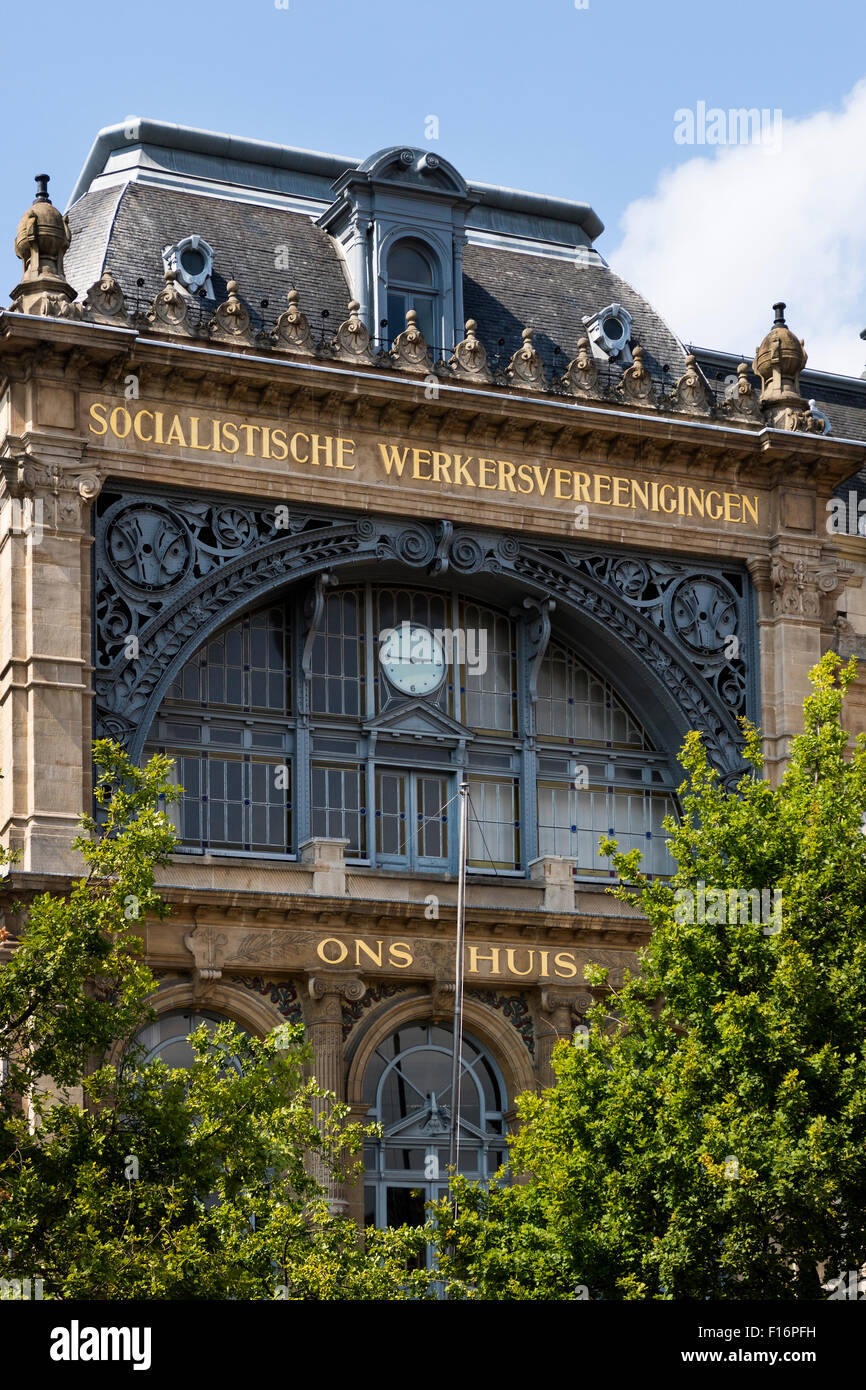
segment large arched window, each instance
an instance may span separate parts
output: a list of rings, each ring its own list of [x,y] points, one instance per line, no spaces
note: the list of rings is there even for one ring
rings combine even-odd
[[[188,1036],[204,1023],[212,1036],[220,1024],[229,1020],[211,1012],[177,1009],[163,1014],[140,1030],[134,1042],[142,1049],[141,1061],[143,1066],[155,1061],[161,1061],[171,1068],[186,1068],[192,1065],[195,1057]],[[239,1071],[241,1065],[233,1056],[230,1063]]]
[[[613,833],[624,849],[641,848],[645,872],[670,873],[662,821],[674,808],[672,766],[620,694],[559,633],[541,662],[534,701],[522,676],[531,658],[527,629],[521,617],[451,591],[395,584],[353,583],[328,591],[313,632],[309,631],[308,593],[297,591],[228,625],[187,662],[171,686],[150,732],[149,747],[172,755],[184,797],[175,816],[185,850],[191,853],[293,856],[308,837],[346,840],[346,860],[399,871],[437,873],[457,871],[457,785],[465,777],[470,787],[469,867],[476,874],[524,876],[540,854],[573,858],[579,878],[610,877],[613,870],[597,853],[599,836]],[[426,634],[435,653],[416,679],[400,659],[401,643],[421,640]]]
[[[406,326],[406,313],[411,309],[416,310],[418,327],[430,347],[441,346],[439,295],[434,257],[426,246],[412,239],[396,241],[390,250],[387,260],[387,306],[388,338],[390,344]]]
[[[424,1223],[425,1204],[447,1194],[452,1095],[452,1031],[427,1021],[418,1021],[397,1029],[376,1050],[365,1073],[364,1090],[368,1119],[382,1124],[382,1137],[365,1143],[365,1222],[375,1226]],[[459,1172],[479,1181],[489,1181],[507,1160],[504,1114],[507,1107],[503,1078],[491,1055],[476,1041],[464,1033],[460,1090],[459,1135]]]

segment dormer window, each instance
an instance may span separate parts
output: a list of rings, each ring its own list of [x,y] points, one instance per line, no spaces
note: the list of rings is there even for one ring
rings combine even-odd
[[[593,350],[594,356],[601,359],[618,359],[622,365],[630,365],[632,359],[629,347],[632,330],[632,321],[630,313],[618,303],[613,303],[592,316],[584,316],[584,321]]]
[[[416,310],[418,326],[429,346],[438,346],[441,333],[437,331],[439,318],[437,280],[431,255],[419,242],[406,239],[397,242],[390,250],[387,260],[387,335],[389,347],[406,325],[406,314],[411,309]]]
[[[211,282],[214,258],[214,249],[200,235],[193,234],[163,248],[162,257],[165,270],[173,270],[181,286],[191,294],[195,294],[203,287],[208,298],[213,298],[213,288]]]

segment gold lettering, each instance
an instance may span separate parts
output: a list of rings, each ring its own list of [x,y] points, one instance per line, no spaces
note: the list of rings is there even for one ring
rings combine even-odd
[[[490,961],[491,965],[491,973],[498,974],[500,970],[499,960],[500,948],[491,948],[483,953],[480,947],[470,945],[468,949],[470,958],[468,973],[473,974],[479,974],[478,965],[480,960]]]
[[[577,969],[572,952],[558,952],[554,958],[555,974],[561,978],[574,978],[577,974]]]
[[[706,494],[706,514],[710,519],[717,520],[721,518],[722,514],[721,496],[718,491],[712,490]],[[720,500],[715,504],[716,510],[710,511],[710,500],[712,497]]]
[[[259,426],[244,423],[239,426],[240,431],[244,432],[245,436],[245,457],[252,457],[254,452],[252,444],[253,435],[258,431]]]
[[[443,481],[450,486],[451,480],[450,475],[451,459],[449,454],[442,452],[433,452],[432,457],[433,480],[438,483]],[[437,461],[445,460],[441,463]]]
[[[513,481],[515,472],[515,464],[506,460],[498,460],[499,476],[498,490],[505,491],[517,492]]]
[[[325,938],[318,943],[317,948],[317,953],[319,957],[323,962],[331,964],[340,964],[346,959],[348,952],[347,946],[342,942],[335,938]],[[336,946],[337,950],[339,954],[335,956],[327,955],[324,948],[331,945]]]
[[[388,950],[391,965],[397,968],[408,968],[413,962],[413,957],[410,948],[407,943],[401,942],[394,942],[389,944]]]
[[[336,439],[337,452],[336,467],[342,469],[349,471],[355,470],[356,465],[354,462],[350,463],[343,462],[343,458],[344,454],[353,454],[355,445],[353,440],[340,437]]]
[[[99,402],[94,402],[90,407],[89,415],[90,414],[91,421],[95,421],[103,427],[97,430],[91,422],[89,427],[90,431],[98,436],[106,435],[108,428],[108,423],[105,414],[107,407],[103,404]]]
[[[611,481],[610,476],[606,475],[594,474],[594,494],[593,501],[597,504],[610,505],[609,499],[602,498],[600,494],[601,483],[605,483],[609,492]]]
[[[637,499],[645,509],[649,509],[649,491],[648,484],[643,484],[633,479],[631,483],[632,497],[631,507],[637,506]]]
[[[275,452],[273,456],[277,461],[285,461],[288,456],[288,444],[285,430],[281,428],[274,428],[271,433],[271,446],[274,450],[279,449],[283,452]]]
[[[426,474],[422,474],[420,470],[422,462],[430,463],[431,459],[430,450],[414,448],[412,451],[413,455],[413,476],[417,479],[423,481],[432,481],[432,477]]]
[[[542,497],[545,495],[552,470],[549,466],[545,469],[543,486],[542,484],[541,469],[537,464],[533,466],[533,471],[535,476],[537,489]]]
[[[688,514],[690,517],[695,509],[702,518],[704,515],[704,496],[703,489],[699,490],[689,486],[687,490],[688,498]]]
[[[355,939],[355,962],[356,966],[361,966],[361,961],[360,957],[362,950],[373,964],[382,967],[382,959],[383,943],[380,939],[376,942],[377,952],[370,947],[361,939]]]
[[[469,463],[472,462],[473,456],[468,456],[464,461],[461,454],[454,455],[454,486],[463,484],[474,487],[476,486],[475,481],[467,471]]]
[[[111,412],[110,421],[111,429],[115,436],[122,439],[128,436],[132,427],[132,420],[128,411],[123,407],[117,407]],[[117,421],[122,420],[125,424],[125,428],[122,432]]]
[[[517,469],[517,474],[522,483],[527,483],[525,487],[518,487],[517,491],[523,495],[531,494],[534,486],[531,471],[529,465],[525,463],[521,463]]]
[[[612,505],[616,507],[628,507],[632,505],[629,494],[629,479],[618,476],[614,476],[612,480],[613,488],[613,492]],[[622,489],[625,489],[626,501],[621,501],[620,497]]]
[[[737,522],[741,520],[740,514],[732,515],[732,506],[740,507],[741,495],[737,493],[725,493],[724,495],[724,518],[726,522]]]
[[[555,480],[555,485],[554,494],[557,499],[569,500],[573,500],[571,493],[562,490],[567,480],[572,481],[573,475],[570,470],[559,468],[554,468]]]
[[[747,509],[752,519],[757,526],[759,520],[758,511],[758,497],[754,496],[754,501],[750,500],[746,495],[741,495],[743,510],[742,520],[745,525],[746,518]]]
[[[588,503],[590,500],[589,494],[590,484],[590,475],[583,472],[579,472],[574,475],[574,500],[579,502]]]
[[[550,952],[547,950],[542,948],[539,952],[540,961],[539,972],[539,976],[547,976],[549,969],[548,961]]]
[[[658,500],[658,485],[657,481],[651,481],[650,486],[651,496],[652,500],[650,509],[655,512],[659,511]]]
[[[179,415],[175,414],[173,417],[166,442],[168,445],[175,443],[184,448],[186,447],[186,442]]]
[[[310,460],[309,454],[301,457],[297,451],[296,441],[300,439],[309,444],[309,437],[305,434],[301,432],[296,432],[292,437],[289,446],[292,457],[294,461],[300,464],[308,463]]]
[[[676,498],[674,485],[669,484],[663,484],[659,489],[659,499],[662,511],[669,514],[676,511]],[[669,495],[671,504],[670,506],[666,505],[665,498],[665,494]]]
[[[237,452],[240,446],[237,427],[232,421],[224,421],[221,426],[222,432],[222,451],[226,452],[233,455]],[[226,437],[233,444],[233,448],[225,448],[225,442]]]
[[[145,435],[142,431],[140,423],[144,416],[148,416],[152,422],[154,418],[153,413],[146,409],[142,409],[136,412],[133,423],[134,432],[137,438],[143,442],[153,442],[153,435]]]
[[[222,452],[220,442],[221,422],[217,419],[212,419],[212,436],[211,449],[215,452]]]
[[[318,455],[323,451],[325,455],[325,467],[333,467],[332,454],[333,437],[329,436],[324,436],[324,442],[321,442],[319,434],[314,433],[311,437],[311,442],[313,454],[311,461],[314,465],[318,466],[320,462]]]
[[[496,469],[496,460],[488,458],[479,458],[478,462],[479,474],[479,479],[478,486],[483,489],[488,490],[497,490],[497,484],[495,481],[491,483],[486,482],[485,479],[489,471]]]
[[[521,976],[529,975],[533,972],[534,954],[534,950],[527,948],[506,948],[507,967],[510,973]],[[519,970],[515,963],[515,955],[519,949],[528,949],[529,961],[528,968],[524,971]]]
[[[160,445],[164,443],[163,430],[163,411],[154,412],[156,416],[155,423],[155,433],[154,442]]]
[[[198,442],[198,431],[199,417],[194,416],[190,418],[190,447],[195,450],[205,451],[209,451],[209,445],[205,444],[203,445]]]
[[[408,446],[398,453],[398,449],[396,445],[379,443],[379,450],[388,475],[395,471],[398,477],[402,477],[408,452]],[[306,460],[296,460],[301,463]]]
[[[262,426],[262,455],[264,459],[271,459],[270,446],[270,431],[269,427]]]

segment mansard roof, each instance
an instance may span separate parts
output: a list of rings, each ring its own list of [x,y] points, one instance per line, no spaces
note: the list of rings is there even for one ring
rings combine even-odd
[[[511,384],[508,367],[528,328],[549,382],[561,376],[587,332],[587,322],[610,305],[620,305],[631,318],[631,345],[642,349],[641,364],[653,379],[656,404],[667,410],[675,384],[688,367],[684,344],[648,301],[610,268],[593,244],[604,226],[586,203],[468,181],[438,151],[394,144],[361,160],[135,118],[99,133],[75,190],[69,213],[72,244],[66,256],[66,273],[80,300],[104,271],[110,271],[123,290],[129,311],[143,313],[164,284],[163,248],[196,233],[215,249],[210,299],[202,299],[195,313],[204,325],[226,299],[228,282],[236,281],[255,334],[267,333],[285,308],[287,291],[296,288],[315,340],[326,340],[346,317],[348,298],[357,297],[331,218],[351,184],[382,183],[461,201],[466,237],[463,261],[463,317],[475,320],[496,385]],[[802,394],[825,414],[836,438],[866,440],[866,381],[808,370],[802,373]],[[713,413],[724,415],[726,388],[736,375],[738,358],[722,350],[694,349],[698,365],[710,387]],[[602,399],[617,401],[626,360],[598,361]],[[750,372],[756,393],[762,383]]]

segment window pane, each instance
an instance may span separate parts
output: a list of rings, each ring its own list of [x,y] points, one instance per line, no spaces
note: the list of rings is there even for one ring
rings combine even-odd
[[[405,284],[418,285],[432,285],[433,281],[431,265],[425,256],[408,242],[400,242],[392,250],[388,258],[388,280],[395,280]]]
[[[519,831],[517,812],[517,786],[514,780],[492,781],[469,778],[470,804],[468,812],[468,862],[477,867],[519,868]]]
[[[349,841],[345,854],[356,857],[366,855],[365,775],[359,767],[321,767],[314,764],[311,770],[312,821],[315,834]]]

